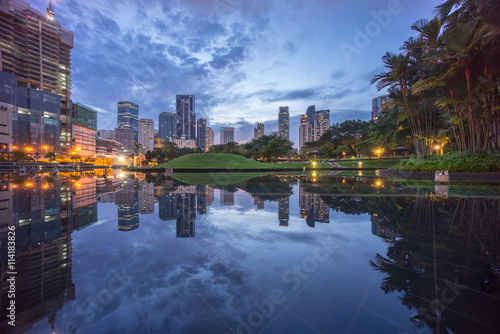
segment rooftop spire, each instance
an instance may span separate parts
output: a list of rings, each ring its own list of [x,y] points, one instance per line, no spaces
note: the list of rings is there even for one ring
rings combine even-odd
[[[49,0],[49,5],[47,9],[47,16],[50,20],[54,20],[54,12],[52,6],[52,0]]]

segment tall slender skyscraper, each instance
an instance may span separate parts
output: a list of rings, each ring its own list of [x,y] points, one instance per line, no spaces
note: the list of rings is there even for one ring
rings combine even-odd
[[[139,121],[139,130],[138,143],[142,145],[143,150],[142,154],[148,151],[152,151],[154,147],[154,121],[150,119],[145,119],[141,118]]]
[[[311,141],[312,135],[312,127],[309,119],[309,115],[305,114],[300,116],[299,135],[299,151],[300,151],[303,145],[307,142]]]
[[[330,110],[321,110],[319,111],[315,111],[314,115],[313,140],[317,141],[330,127]]]
[[[180,139],[189,139],[196,140],[196,124],[195,101],[195,95],[176,95],[176,113],[178,118],[177,129],[177,137]]]
[[[50,98],[49,102],[58,102],[61,109],[55,113],[59,119],[61,129],[55,134],[61,137],[57,142],[63,153],[69,154],[71,147],[71,53],[74,43],[74,36],[72,32],[62,27],[60,23],[54,19],[54,11],[50,2],[45,15],[31,8],[29,3],[25,1],[3,0],[0,3],[0,39],[1,43],[0,58],[0,70],[17,76],[17,83],[20,87],[59,95],[60,99]],[[24,108],[33,108],[33,106]]]
[[[206,130],[206,150],[208,151],[214,144],[214,134],[213,130],[209,127],[207,127]]]
[[[256,128],[254,130],[254,139],[257,139],[264,135],[264,123],[258,123]]]
[[[306,114],[300,116],[299,135],[299,151],[305,143],[311,141],[315,141],[319,139],[323,133],[327,131],[330,127],[330,110],[323,110],[315,111],[315,104],[307,108]]]
[[[134,133],[134,140],[136,144],[138,142],[139,120],[139,106],[133,102],[125,101],[119,101],[118,104],[118,129],[131,129]]]
[[[177,139],[177,121],[178,119],[176,114],[166,112],[162,112],[159,116],[159,137],[165,141],[173,141],[173,139]]]
[[[285,139],[289,139],[289,108],[290,107],[287,106],[283,107],[279,107],[279,114],[278,118],[279,122],[279,136]]]
[[[206,119],[201,117],[198,121],[197,145],[202,151],[206,152],[207,148],[206,143]]]

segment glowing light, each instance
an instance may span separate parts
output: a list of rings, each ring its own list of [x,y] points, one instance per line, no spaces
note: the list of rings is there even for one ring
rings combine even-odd
[[[26,147],[26,149],[25,147],[26,151],[31,152],[33,149],[30,147]]]
[[[13,185],[13,188],[17,188],[17,185]]]
[[[13,151],[14,150],[17,149],[17,146],[12,146]]]
[[[33,183],[29,182],[28,182],[24,185],[27,187],[32,187],[33,185]]]
[[[48,184],[44,184],[43,188],[47,189],[49,186]]]
[[[121,162],[125,161],[125,158],[124,157],[120,157],[119,159]]]

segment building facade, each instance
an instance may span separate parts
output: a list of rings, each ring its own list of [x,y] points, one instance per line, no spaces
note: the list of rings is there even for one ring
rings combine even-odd
[[[318,140],[330,127],[330,110],[322,110],[316,111],[315,105],[307,107],[306,114],[300,116],[299,135],[299,151],[301,150],[303,145],[307,142],[314,141]]]
[[[309,119],[309,115],[305,114],[300,116],[299,135],[299,151],[301,150],[303,145],[307,142],[310,142],[312,137],[312,127],[311,123]]]
[[[72,123],[96,130],[97,128],[97,111],[92,108],[77,102],[72,104]]]
[[[235,141],[234,140],[234,128],[232,127],[221,127],[220,130],[220,144],[224,144]]]
[[[123,153],[127,155],[131,155],[134,154],[135,136],[135,135],[132,129],[121,129],[117,128],[116,130],[115,128],[115,140],[123,145]]]
[[[287,106],[283,107],[279,107],[278,123],[279,125],[279,136],[285,139],[289,139],[289,127],[290,123],[289,116],[289,108],[290,107]]]
[[[134,134],[134,142],[136,143],[138,142],[139,116],[139,106],[133,102],[125,101],[119,101],[118,104],[118,129],[131,129]]]
[[[315,137],[311,138],[316,141],[317,140],[321,137],[323,133],[327,131],[330,127],[330,110],[321,110],[319,111],[315,111],[314,116],[313,136]]]
[[[141,145],[143,153],[147,152],[148,151],[152,151],[154,147],[154,121],[150,119],[142,119],[142,117],[139,121],[139,128],[138,143]]]
[[[254,130],[254,139],[257,139],[264,135],[264,123],[258,123],[255,129]]]
[[[0,59],[0,70],[17,76],[17,84],[23,88],[58,95],[59,99],[51,98],[54,102],[59,102],[59,111],[50,113],[57,114],[59,127],[57,135],[61,138],[57,139],[58,149],[54,151],[69,153],[71,146],[71,54],[74,37],[72,32],[62,27],[55,19],[51,4],[47,10],[47,14],[43,14],[31,8],[28,2],[20,0],[2,0],[0,4],[0,38],[1,42]]]
[[[114,130],[98,130],[97,132],[97,136],[100,138],[112,140],[115,140]]]
[[[209,151],[210,149],[214,144],[214,131],[209,127],[207,127],[206,130],[206,151]]]
[[[96,154],[96,130],[91,128],[79,125],[74,123],[72,126],[72,137],[73,143],[72,154],[76,154],[87,160],[95,158]]]
[[[199,120],[198,118],[197,135],[197,145],[203,152],[207,152],[206,139],[206,119],[204,118],[200,118]]]
[[[377,122],[382,110],[385,103],[390,100],[388,95],[383,95],[373,99],[372,102],[371,120]]]
[[[12,116],[15,106],[13,105],[0,102],[0,156],[5,156],[9,154],[12,150]]]
[[[182,139],[189,139],[196,140],[196,124],[195,101],[195,95],[176,95],[176,114],[178,119],[177,128],[177,138]]]
[[[176,114],[166,112],[162,112],[159,116],[159,137],[165,141],[171,141],[178,138],[177,135],[177,121],[178,119]]]
[[[188,148],[195,149],[197,146],[197,141],[194,139],[175,139],[171,140],[176,144],[178,148]]]

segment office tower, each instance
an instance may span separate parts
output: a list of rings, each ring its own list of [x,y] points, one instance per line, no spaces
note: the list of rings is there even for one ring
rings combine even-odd
[[[256,205],[257,209],[260,210],[264,210],[264,203],[266,202],[259,197],[257,196],[255,197],[254,198],[254,205]]]
[[[150,119],[144,119],[140,118],[139,121],[139,127],[138,142],[142,147],[142,152],[138,152],[143,154],[148,151],[152,151],[154,147],[154,121]]]
[[[177,121],[178,119],[176,114],[166,112],[162,112],[159,116],[159,138],[165,141],[171,141],[178,138],[177,135]]]
[[[206,119],[201,117],[198,121],[197,146],[204,152],[208,151],[207,150],[206,139]]]
[[[98,130],[97,133],[97,135],[99,138],[111,140],[115,140],[115,137],[114,130]]]
[[[289,216],[289,196],[285,198],[279,199],[278,210],[279,227],[280,226],[288,226]]]
[[[306,111],[306,115],[309,116],[309,120],[312,127],[313,126],[314,116],[315,111],[316,113],[315,105],[312,105],[308,107]]]
[[[72,104],[72,126],[71,130],[72,138],[72,153],[80,155],[81,157],[94,158],[96,154],[96,141],[97,111],[89,107],[77,102]]]
[[[264,135],[264,123],[258,123],[256,128],[254,130],[254,139],[257,139]]]
[[[195,221],[196,217],[195,194],[183,193],[177,196],[177,201],[179,212],[176,221],[176,238],[195,238]]]
[[[177,128],[177,139],[187,139],[196,140],[196,124],[195,101],[195,95],[176,95],[176,114],[178,119]]]
[[[177,197],[178,195],[171,192],[161,193],[159,200],[159,216],[160,220],[164,221],[173,220],[177,218],[178,211],[177,210]]]
[[[150,214],[154,213],[154,206],[155,202],[154,193],[154,184],[149,182],[145,182],[144,180],[139,181],[138,200],[138,210],[139,214]]]
[[[234,192],[229,191],[227,190],[221,189],[220,192],[220,205],[223,206],[230,206],[234,205]]]
[[[300,151],[302,147],[306,142],[310,142],[312,137],[312,127],[311,123],[309,119],[309,115],[305,114],[300,116],[299,135],[299,151]]]
[[[58,154],[62,154],[61,133],[62,129],[61,120],[61,96],[54,94],[31,88],[26,88],[18,85],[18,83],[22,84],[18,76],[0,70],[0,102],[3,103],[3,109],[11,112],[11,116],[5,116],[5,120],[9,120],[12,122],[0,124],[0,131],[9,131],[11,136],[11,150],[22,150],[30,154],[30,156],[43,156],[46,151],[52,151]],[[66,133],[71,134],[71,126]],[[5,152],[9,147],[2,148]]]
[[[13,105],[8,104],[0,102],[0,156],[7,156],[12,150],[12,136],[13,132],[12,125],[12,115],[14,107]]]
[[[50,3],[46,15],[31,8],[29,3],[24,1],[4,0],[0,2],[0,38],[2,42],[0,56],[0,70],[17,76],[13,90],[18,86],[29,90],[21,95],[24,100],[27,92],[34,100],[29,107],[11,103],[22,108],[20,112],[29,112],[25,109],[43,109],[43,103],[59,104],[57,110],[50,111],[49,120],[56,116],[59,129],[56,134],[50,133],[58,136],[55,152],[69,153],[71,146],[71,52],[73,46],[73,32],[63,28],[59,22],[55,20],[53,9]],[[30,114],[33,120],[32,124],[41,122],[35,114]],[[57,95],[58,99],[53,96],[33,92],[35,91],[44,92]],[[33,127],[34,132],[38,131],[37,127]]]
[[[206,148],[208,152],[210,149],[214,144],[214,134],[213,130],[209,127],[207,127],[206,130]]]
[[[319,139],[323,133],[327,131],[330,127],[330,111],[328,110],[322,110],[314,112],[313,139],[315,141],[319,140]]]
[[[279,122],[279,136],[285,139],[289,139],[289,108],[290,107],[287,106],[283,107],[279,107],[278,124]]]
[[[115,199],[118,209],[118,231],[130,231],[139,228],[139,212],[138,193],[135,189],[136,182],[132,181],[128,181],[123,184],[123,188],[115,194]]]
[[[234,128],[232,127],[221,127],[220,130],[220,144],[224,144],[235,141],[234,140]]]
[[[139,106],[133,102],[125,101],[119,101],[118,104],[118,129],[131,129],[134,134],[134,143],[138,142],[139,117]]]
[[[123,145],[123,152],[128,155],[130,155],[134,153],[134,143],[135,145],[134,138],[134,133],[132,129],[120,129],[116,128],[114,132],[115,132],[115,140]]]
[[[383,95],[373,99],[372,102],[371,120],[373,120],[377,122],[381,112],[385,103],[390,100],[388,95]]]

